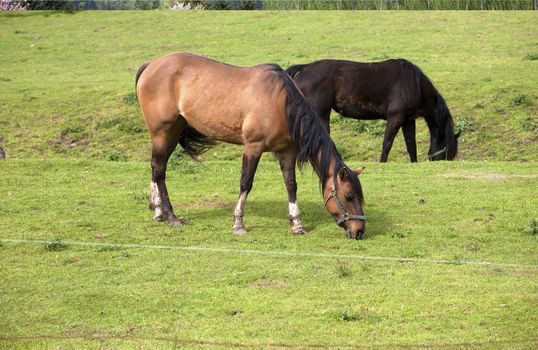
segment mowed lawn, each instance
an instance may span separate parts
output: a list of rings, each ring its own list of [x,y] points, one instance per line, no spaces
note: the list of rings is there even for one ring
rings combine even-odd
[[[9,349],[42,348],[62,349],[99,348],[217,348],[248,347],[395,348],[422,345],[453,348],[536,349],[538,326],[538,237],[525,230],[538,211],[538,175],[534,164],[459,162],[366,164],[366,173],[360,176],[366,196],[367,236],[363,241],[349,241],[324,210],[317,179],[309,167],[299,176],[299,201],[309,235],[291,236],[287,222],[287,199],[277,162],[268,154],[262,160],[244,216],[249,234],[241,237],[231,235],[232,211],[237,195],[240,170],[240,161],[208,161],[201,165],[187,161],[170,168],[168,179],[171,198],[178,215],[188,216],[189,224],[178,229],[153,221],[147,206],[149,163],[49,160],[16,160],[0,162],[0,281],[0,347]],[[222,249],[217,251],[159,249],[155,246]],[[51,240],[55,243],[13,243],[5,240]],[[139,244],[147,247],[106,246],[106,243]],[[82,246],[75,242],[97,243],[97,246]],[[306,256],[278,254],[303,252]]]

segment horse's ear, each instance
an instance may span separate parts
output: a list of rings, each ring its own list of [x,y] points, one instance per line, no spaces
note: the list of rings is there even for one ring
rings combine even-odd
[[[343,181],[347,180],[348,178],[348,173],[346,168],[344,167],[343,167],[339,170],[338,174],[338,178]]]
[[[360,166],[353,170],[354,173],[358,176],[364,172],[365,168],[364,166]]]
[[[461,133],[461,129],[459,132],[455,134],[455,138],[458,139]]]

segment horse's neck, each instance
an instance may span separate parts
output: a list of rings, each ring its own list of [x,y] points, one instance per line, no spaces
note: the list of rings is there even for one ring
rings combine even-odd
[[[321,165],[322,159],[322,146],[317,151],[315,159],[312,163],[314,170],[320,179],[321,180],[325,179],[325,183],[322,184],[323,188],[330,184],[334,176],[334,172],[335,166],[338,160],[335,155],[331,155],[331,158],[325,168],[325,174],[323,174],[322,163]]]

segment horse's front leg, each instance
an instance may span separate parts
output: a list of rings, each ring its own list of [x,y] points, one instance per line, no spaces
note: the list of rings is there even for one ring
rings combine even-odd
[[[411,119],[413,120],[408,120],[403,123],[402,128],[407,150],[409,154],[410,160],[412,162],[417,162],[416,138],[415,119]]]
[[[234,224],[232,229],[234,234],[241,235],[245,234],[247,232],[243,223],[244,207],[248,194],[252,188],[254,175],[263,151],[258,147],[245,145],[245,149],[243,155],[242,168],[242,172],[240,184],[240,195],[234,211]]]
[[[291,225],[292,223],[292,234],[306,234],[307,232],[301,222],[300,215],[300,211],[297,202],[296,194],[297,192],[297,186],[295,174],[296,156],[295,151],[290,151],[278,154],[279,162],[288,194],[289,210],[289,214],[288,218]]]

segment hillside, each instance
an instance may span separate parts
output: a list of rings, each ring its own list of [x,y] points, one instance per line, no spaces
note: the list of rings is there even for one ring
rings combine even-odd
[[[460,160],[537,161],[538,157],[538,14],[534,12],[324,12],[239,12],[177,11],[103,12],[95,11],[69,14],[41,12],[0,14],[0,50],[3,56],[0,71],[0,142],[9,158],[83,158],[113,160],[145,160],[149,158],[149,139],[134,93],[134,75],[139,65],[149,58],[184,49],[235,65],[252,65],[269,62],[277,63],[284,67],[324,58],[339,58],[360,61],[376,61],[391,57],[407,58],[422,68],[445,98],[461,131]],[[376,160],[381,150],[383,122],[359,122],[334,117],[332,130],[335,141],[345,158],[355,161]],[[240,147],[221,145],[208,153],[205,159],[232,159],[241,153]],[[427,159],[428,137],[425,122],[417,123],[419,160]],[[398,135],[389,161],[408,161],[402,136]]]

